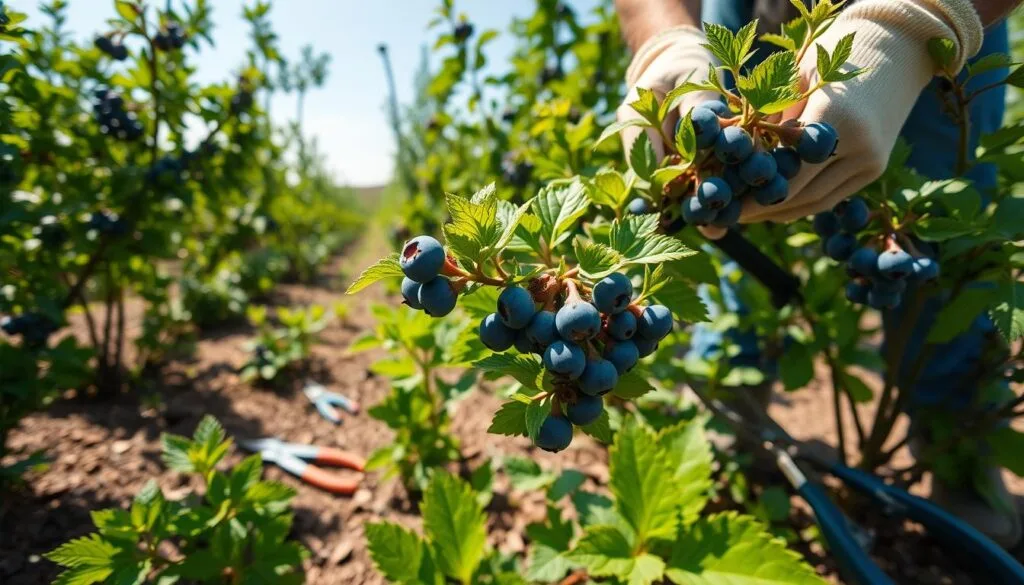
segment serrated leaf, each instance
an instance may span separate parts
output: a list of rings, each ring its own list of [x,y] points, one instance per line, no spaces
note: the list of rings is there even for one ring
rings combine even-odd
[[[801,96],[797,66],[794,53],[787,51],[774,53],[756,66],[747,76],[741,76],[737,82],[737,87],[743,97],[758,111],[764,114],[778,113],[799,102]]]
[[[580,269],[584,275],[592,279],[600,279],[621,267],[625,260],[619,252],[603,244],[577,238],[573,243],[574,252]]]
[[[616,385],[612,392],[613,395],[620,398],[629,400],[637,398],[655,389],[649,382],[646,375],[637,369],[635,369],[620,376]]]
[[[484,260],[487,252],[499,241],[503,233],[502,227],[498,220],[498,201],[492,196],[488,196],[488,191],[484,190],[473,196],[476,200],[464,198],[453,194],[446,194],[445,201],[451,220],[443,228],[447,247],[458,256],[479,262]]]
[[[681,585],[825,585],[825,581],[795,552],[788,549],[784,540],[774,537],[753,518],[728,512],[700,519],[690,526],[682,528],[674,544],[665,575],[671,582]]]
[[[509,245],[513,238],[520,223],[532,205],[532,200],[524,203],[517,207],[506,201],[498,201],[498,209],[497,214],[501,232],[497,242],[492,246],[486,248],[481,252],[485,254],[500,251]]]
[[[661,121],[659,118],[659,106],[657,97],[653,91],[647,88],[637,87],[638,99],[629,103],[629,106],[648,122],[652,126],[656,127],[660,125]]]
[[[1024,282],[1004,282],[997,293],[994,307],[990,310],[990,315],[997,328],[1008,343],[1013,343],[1024,336]]]
[[[188,452],[191,450],[192,442],[185,437],[165,433],[161,435],[162,453],[162,459],[164,463],[169,469],[183,473],[190,473],[194,470],[194,466]]]
[[[53,581],[52,585],[91,585],[97,583],[104,583],[113,574],[113,570],[109,567],[87,566],[67,570],[62,573]]]
[[[510,436],[527,436],[526,417],[527,405],[521,402],[512,400],[505,403],[496,412],[488,429],[488,433]]]
[[[667,283],[654,293],[653,297],[662,304],[669,308],[675,317],[682,322],[689,323],[703,322],[708,320],[707,307],[697,293],[697,289],[689,283],[677,280],[673,280]]]
[[[593,147],[595,149],[612,136],[616,136],[624,129],[632,127],[652,127],[651,123],[645,119],[641,118],[631,118],[626,120],[622,120],[614,123],[606,128],[599,137]]]
[[[790,51],[797,51],[798,49],[795,41],[789,37],[781,34],[769,33],[765,33],[760,36],[760,39],[764,42],[769,43]]]
[[[424,554],[424,544],[418,535],[396,524],[385,522],[380,523],[366,523],[365,534],[370,555],[379,571],[388,579],[399,582],[407,582],[416,581]]]
[[[551,183],[542,189],[533,202],[533,211],[540,220],[541,224],[540,234],[551,249],[572,235],[570,230],[577,220],[585,214],[589,206],[589,200],[586,194],[586,188],[578,178],[570,182],[563,182]]]
[[[641,541],[657,538],[671,538],[676,530],[677,519],[674,485],[672,479],[674,472],[669,466],[666,454],[659,449],[654,434],[637,424],[632,422],[618,431],[613,445],[609,451],[610,489],[614,495],[616,508],[637,534]]]
[[[201,420],[196,429],[193,436],[193,441],[198,445],[202,446],[208,450],[212,450],[226,439],[226,434],[221,424],[211,415],[206,415]]]
[[[706,48],[726,67],[733,71],[739,71],[743,65],[752,55],[750,50],[756,37],[756,30],[757,20],[750,22],[738,31],[735,35],[726,27],[717,24],[704,22],[704,29],[708,42],[701,45]]]
[[[667,463],[674,472],[676,503],[680,508],[683,522],[688,523],[696,519],[706,505],[712,483],[711,478],[713,459],[709,441],[706,437],[701,419],[696,419],[691,421],[679,423],[660,432],[657,439],[661,449],[667,454]]]
[[[485,516],[469,485],[448,473],[438,470],[433,475],[425,491],[421,508],[425,530],[437,553],[436,561],[443,573],[464,583],[468,582],[482,559],[486,542]]]
[[[613,221],[609,234],[609,245],[626,259],[626,264],[655,264],[684,258],[697,253],[675,238],[656,233],[659,218],[654,214],[646,214],[641,216],[630,216],[621,220],[617,219]]]
[[[665,564],[663,560],[649,553],[634,554],[631,539],[613,526],[600,525],[587,528],[583,536],[571,552],[566,556],[586,569],[589,575],[596,577],[614,577],[630,585],[649,585],[662,578],[664,574]]]
[[[580,427],[583,432],[604,444],[610,444],[613,439],[613,434],[610,425],[608,411],[604,410],[599,418],[595,421],[587,425]]]
[[[354,294],[375,283],[381,280],[389,278],[399,278],[405,276],[399,263],[399,255],[396,253],[392,253],[364,270],[354,282],[347,289],[346,294]]]
[[[114,557],[118,552],[117,547],[101,538],[98,534],[92,534],[87,536],[71,540],[63,544],[56,549],[44,555],[48,559],[65,567],[73,568],[78,567],[111,567]]]
[[[817,61],[818,73],[822,81],[829,83],[845,81],[851,79],[864,71],[863,69],[852,69],[845,71],[841,70],[852,53],[855,33],[851,33],[841,38],[837,43],[831,56],[822,45],[817,44]]]
[[[1006,68],[1014,65],[1012,58],[1008,55],[1004,53],[990,53],[980,58],[976,61],[972,63],[968,63],[966,67],[970,76],[975,76],[999,69]]]
[[[543,399],[545,400],[531,400],[527,406],[525,414],[525,420],[527,435],[531,441],[536,442],[539,431],[544,421],[551,412],[551,400]]]
[[[630,147],[629,158],[630,168],[635,172],[638,177],[649,181],[658,164],[657,156],[647,132],[643,132],[637,138]]]
[[[539,582],[555,582],[561,580],[571,570],[577,566],[554,548],[541,544],[531,544],[528,556],[528,568],[525,575],[528,580]]]
[[[1024,65],[1022,65],[1013,70],[1006,78],[1005,82],[1010,85],[1019,88],[1024,88]]]
[[[697,151],[696,142],[696,136],[692,121],[692,110],[687,112],[677,127],[677,131],[674,138],[675,147],[677,151],[682,157],[687,162],[693,161]]]
[[[956,53],[956,48],[954,42],[950,39],[942,37],[936,37],[927,40],[927,50],[937,68],[939,69],[946,70],[951,66]]]
[[[510,376],[528,388],[536,390],[537,386],[536,381],[543,371],[540,362],[534,356],[508,354],[504,353],[491,355],[472,364],[476,368],[489,372]]]
[[[701,82],[693,82],[687,81],[673,89],[667,94],[661,104],[659,112],[659,118],[663,120],[667,118],[669,114],[680,106],[687,94],[696,91],[720,91],[716,84],[711,82],[709,76],[709,81]],[[714,71],[713,65],[710,71]]]
[[[587,193],[591,200],[600,205],[605,205],[614,209],[621,209],[629,194],[630,189],[622,175],[616,171],[608,169],[603,169],[597,173],[593,180],[589,183]]]

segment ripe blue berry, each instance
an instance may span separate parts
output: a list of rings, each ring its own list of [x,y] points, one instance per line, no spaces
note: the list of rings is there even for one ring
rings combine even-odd
[[[932,280],[938,277],[940,272],[940,267],[938,262],[928,257],[921,257],[914,260],[913,269],[913,275],[915,279],[923,281]]]
[[[555,313],[548,311],[540,311],[533,316],[525,331],[526,336],[534,343],[538,346],[545,348],[555,341],[558,335],[555,325]]]
[[[618,382],[618,371],[613,363],[603,358],[588,359],[585,368],[578,381],[581,392],[592,396],[601,395],[611,391]]]
[[[704,108],[710,110],[721,118],[730,118],[734,116],[733,112],[729,108],[727,104],[721,100],[713,99],[701,103],[696,107]]]
[[[697,106],[691,110],[691,118],[696,139],[696,144],[697,148],[702,149],[708,148],[714,145],[720,131],[719,119],[715,112],[709,109]]]
[[[727,182],[723,179],[719,177],[709,177],[700,182],[697,188],[696,198],[700,203],[702,207],[716,211],[725,207],[729,204],[732,199],[732,191]]]
[[[636,344],[632,341],[617,341],[615,344],[607,348],[603,356],[614,365],[619,375],[623,375],[632,369],[636,364],[640,357],[639,350]]]
[[[638,323],[638,327],[637,336],[650,340],[659,341],[671,332],[673,325],[673,318],[670,310],[666,307],[662,305],[650,305],[644,309]]]
[[[815,215],[813,219],[813,230],[824,240],[840,231],[840,224],[838,216],[831,211],[824,211]]]
[[[778,172],[785,179],[790,180],[797,175],[801,167],[801,162],[800,157],[795,149],[787,147],[777,147],[771,151],[771,155],[776,161]]]
[[[517,286],[509,286],[502,291],[498,298],[497,305],[497,312],[504,324],[513,329],[523,329],[529,324],[535,313],[536,309],[533,298],[527,290]]]
[[[896,308],[901,303],[902,297],[901,293],[897,292],[889,292],[876,290],[876,288],[872,288],[868,293],[867,298],[868,305],[879,310]]]
[[[746,183],[752,186],[757,187],[764,185],[774,178],[778,171],[776,159],[770,154],[765,152],[754,152],[745,160],[739,164],[738,169],[740,176]]]
[[[877,271],[878,252],[872,248],[868,247],[863,247],[858,249],[850,256],[848,266],[857,275],[865,277],[872,277],[876,275]]]
[[[836,205],[834,210],[839,219],[842,229],[850,233],[856,233],[863,229],[868,224],[870,212],[866,202],[861,197],[853,197]]]
[[[659,343],[658,340],[651,340],[638,336],[637,336],[632,340],[637,348],[640,359],[653,354],[658,348]]]
[[[401,293],[404,299],[405,304],[414,309],[422,309],[422,306],[418,300],[421,284],[407,277],[404,277],[401,286]]]
[[[633,289],[632,283],[626,275],[619,273],[612,273],[595,284],[593,290],[593,303],[600,312],[613,315],[625,311],[632,299]]]
[[[741,196],[749,190],[749,185],[744,181],[740,175],[738,167],[730,165],[731,166],[726,166],[722,174],[722,178],[729,186],[732,190],[733,198],[735,199]]]
[[[543,355],[543,361],[546,368],[553,373],[567,376],[571,378],[578,378],[583,372],[586,365],[586,357],[584,351],[576,344],[568,341],[558,340],[548,346]]]
[[[749,134],[744,130],[736,126],[730,126],[721,130],[714,144],[715,154],[718,159],[724,163],[735,165],[740,163],[753,153],[753,143]]]
[[[845,261],[850,258],[857,246],[857,241],[852,235],[844,233],[838,233],[829,237],[825,243],[825,252],[831,258],[837,261]]]
[[[856,281],[852,281],[847,284],[845,290],[845,297],[851,302],[859,304],[867,304],[868,300],[868,296],[871,289],[871,284]]]
[[[906,277],[913,273],[913,268],[914,260],[912,256],[897,245],[894,244],[879,255],[877,262],[877,268],[879,273],[887,278],[895,280],[901,279]]]
[[[568,447],[572,440],[573,432],[572,425],[568,419],[562,416],[550,415],[544,421],[539,429],[536,441],[536,445],[543,450],[551,452],[558,452],[563,450]]]
[[[835,151],[838,141],[837,133],[829,124],[821,122],[814,122],[804,127],[796,147],[797,152],[804,161],[814,164],[822,163],[830,157]]]
[[[556,313],[555,322],[556,328],[560,336],[564,339],[579,341],[590,339],[597,335],[600,330],[601,324],[600,314],[595,306],[583,300],[576,302],[568,302]]]
[[[715,210],[701,204],[700,200],[696,197],[690,197],[682,201],[681,205],[682,217],[687,224],[696,225],[706,225],[714,220],[717,214]]]
[[[442,317],[450,313],[456,307],[457,294],[448,279],[440,276],[421,285],[418,297],[419,302],[425,312],[432,317]]]
[[[479,327],[479,335],[482,343],[491,350],[497,352],[502,352],[507,350],[514,345],[516,338],[516,331],[508,327],[504,324],[496,313],[491,313],[482,320]]]
[[[788,181],[778,174],[775,174],[767,183],[759,187],[753,189],[754,198],[760,205],[769,206],[781,203],[788,197],[789,191]]]
[[[414,238],[405,244],[399,259],[400,266],[407,277],[417,282],[424,283],[433,279],[438,275],[445,261],[445,254],[443,246],[436,239],[425,235]]]
[[[530,339],[525,330],[511,330],[514,334],[514,345],[519,352],[523,354],[529,354],[534,353],[539,355],[543,352],[543,348]]]
[[[637,328],[637,320],[633,313],[626,311],[622,312],[608,317],[607,325],[607,329],[610,336],[617,340],[626,340],[630,339],[635,335]]]
[[[573,424],[579,426],[585,426],[594,422],[599,419],[603,411],[603,399],[598,396],[581,395],[574,404],[569,404],[566,409],[565,413],[568,420]]]
[[[649,209],[649,206],[646,200],[642,198],[635,198],[629,202],[628,207],[628,212],[638,215],[648,213]]]
[[[738,199],[734,199],[726,207],[719,211],[714,219],[710,223],[713,225],[723,227],[732,227],[738,223],[741,215],[743,207],[742,202]]]

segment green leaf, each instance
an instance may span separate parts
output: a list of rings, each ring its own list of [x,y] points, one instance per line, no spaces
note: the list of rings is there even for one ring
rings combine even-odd
[[[674,280],[659,288],[654,294],[654,298],[669,308],[677,319],[687,323],[703,322],[708,320],[707,309],[702,299],[698,296],[696,288],[688,283],[677,280]]]
[[[696,142],[696,136],[692,121],[692,110],[686,113],[679,126],[674,138],[675,148],[685,161],[693,161],[697,151]]]
[[[586,480],[587,476],[581,472],[573,469],[565,469],[550,487],[547,494],[548,500],[555,502],[572,493],[579,489]]]
[[[528,201],[517,207],[506,201],[498,201],[498,221],[501,228],[501,232],[497,242],[492,246],[487,247],[482,250],[483,254],[498,252],[502,250],[510,244],[522,219],[526,214],[532,205],[532,201]]]
[[[626,259],[626,264],[655,264],[677,260],[696,254],[697,252],[689,248],[676,238],[656,233],[658,226],[658,216],[654,214],[646,214],[641,216],[630,216],[621,220],[617,219],[613,221],[609,234],[609,245]]]
[[[603,244],[577,238],[573,243],[574,252],[577,259],[578,265],[584,276],[596,280],[618,270],[623,264],[625,260],[619,252]]]
[[[365,534],[370,555],[378,569],[387,579],[398,582],[414,582],[418,576],[424,553],[424,543],[416,534],[396,524],[385,522],[380,523],[366,523]]]
[[[525,416],[525,421],[527,434],[531,441],[536,441],[541,426],[551,411],[551,401],[546,399],[542,400],[531,400],[527,406]]]
[[[236,501],[241,499],[260,479],[262,474],[262,459],[261,454],[257,453],[247,457],[232,469],[229,483],[232,496]]]
[[[44,555],[49,560],[68,568],[85,567],[108,567],[112,566],[114,556],[118,553],[118,549],[113,545],[102,538],[97,534],[92,534],[87,536],[71,540],[63,544],[56,549]]]
[[[696,91],[720,91],[716,85],[709,82],[696,83],[687,81],[670,91],[665,97],[660,107],[659,114],[660,119],[665,120],[671,112],[678,108],[687,94]],[[714,70],[712,65],[712,72]]]
[[[192,442],[188,438],[166,433],[161,434],[162,454],[162,459],[164,463],[169,469],[182,473],[190,473],[195,470],[189,454],[192,446]]]
[[[493,195],[493,185],[490,190],[484,190],[474,195],[472,200],[448,193],[445,199],[451,221],[445,224],[443,228],[447,247],[458,256],[479,262],[484,260],[488,251],[500,241],[504,231],[498,220],[498,201]]]
[[[741,76],[737,82],[737,87],[743,97],[758,111],[764,114],[778,113],[799,102],[801,96],[797,66],[794,53],[785,51],[773,54],[760,63],[746,76]]]
[[[541,222],[541,229],[540,234],[552,249],[571,235],[571,229],[577,220],[585,214],[589,205],[589,199],[586,194],[586,187],[578,178],[570,182],[553,182],[544,187],[533,201],[533,210]]]
[[[527,406],[525,403],[513,400],[505,403],[496,411],[490,426],[487,431],[489,433],[510,436],[527,436],[526,415]]]
[[[114,571],[110,567],[88,566],[71,569],[63,572],[53,581],[52,585],[91,585],[97,583],[105,583]]]
[[[913,229],[916,235],[927,241],[941,241],[971,234],[977,232],[979,228],[976,226],[958,219],[946,217],[926,217],[913,224]]]
[[[620,429],[609,452],[610,488],[615,497],[615,505],[620,514],[633,527],[642,543],[654,538],[669,538],[674,535],[677,523],[675,486],[671,480],[674,472],[669,466],[667,456],[658,446],[655,436],[648,430],[633,422]]]
[[[987,435],[985,443],[990,450],[995,464],[1009,470],[1019,477],[1024,477],[1024,434],[1009,427],[1002,427],[994,430]]]
[[[674,470],[672,482],[676,505],[680,508],[683,522],[688,523],[696,519],[706,505],[712,484],[711,477],[713,459],[709,442],[704,432],[704,426],[700,418],[691,421],[679,423],[660,432],[657,438],[660,448],[666,455],[666,462],[669,468]]]
[[[631,118],[629,119],[616,122],[606,128],[599,137],[593,148],[595,149],[612,136],[616,136],[624,129],[632,127],[652,127],[651,121],[641,118]]]
[[[465,583],[469,581],[482,559],[486,542],[485,516],[470,486],[457,478],[438,469],[433,474],[425,491],[421,508],[425,530],[437,553],[436,562],[445,574]]]
[[[937,68],[943,70],[948,70],[951,66],[956,53],[956,48],[954,43],[951,39],[940,37],[936,37],[927,40],[927,50]]]
[[[399,257],[397,253],[392,253],[364,270],[354,282],[347,289],[346,294],[354,294],[375,283],[381,280],[391,278],[400,278],[404,275],[399,263]]]
[[[1012,58],[1008,55],[1004,53],[990,53],[980,58],[976,61],[972,63],[967,63],[966,67],[970,76],[975,76],[999,69],[1006,68],[1014,65]]]
[[[659,106],[657,97],[653,91],[647,88],[637,87],[638,99],[629,103],[630,107],[642,117],[651,125],[655,127],[660,126],[661,122],[659,118]]]
[[[779,361],[780,374],[786,391],[790,391],[805,387],[814,377],[813,353],[808,346],[798,343],[794,343],[784,352]]]
[[[760,39],[764,42],[769,43],[790,51],[797,51],[798,49],[796,42],[788,36],[772,33],[765,33],[760,36]]]
[[[542,373],[542,368],[539,360],[532,356],[503,353],[501,354],[493,354],[472,364],[476,368],[488,372],[510,376],[528,388],[537,390],[537,379]]]
[[[571,570],[577,566],[554,548],[541,544],[531,544],[528,557],[528,568],[525,575],[530,581],[541,582],[555,582],[561,580]]]
[[[850,33],[838,41],[831,56],[822,45],[817,44],[817,67],[820,78],[825,82],[830,83],[846,81],[864,72],[864,68],[842,69],[852,52],[855,33]]]
[[[840,383],[856,403],[865,403],[870,401],[873,397],[873,392],[861,378],[846,371],[839,372]]]
[[[117,0],[115,4],[117,13],[126,21],[133,24],[138,19],[139,13],[132,2],[124,0]]]
[[[620,376],[612,394],[617,397],[628,400],[637,398],[655,389],[649,382],[646,375],[642,373],[637,368]]]
[[[608,413],[606,409],[597,420],[587,425],[580,427],[583,432],[600,442],[606,444],[611,444],[613,437]]]
[[[522,491],[532,491],[539,490],[551,484],[556,478],[553,474],[542,469],[535,460],[522,457],[506,457],[503,461],[503,468],[514,489]]]
[[[637,176],[645,180],[650,180],[654,171],[657,169],[659,162],[649,136],[646,132],[640,134],[630,147],[629,158],[630,167],[635,172]]]
[[[825,585],[825,581],[795,552],[788,549],[784,540],[775,538],[751,517],[738,515],[734,512],[727,512],[700,519],[690,526],[682,528],[674,544],[665,575],[670,581],[679,585]]]
[[[995,304],[989,313],[995,325],[1008,343],[1013,343],[1024,336],[1024,282],[1011,282],[1003,282],[996,294]]]
[[[703,44],[724,66],[733,71],[738,71],[753,54],[750,50],[756,37],[757,20],[753,20],[743,27],[734,35],[731,30],[721,25],[704,22],[704,29],[708,42]]]
[[[993,306],[996,301],[999,290],[993,283],[989,282],[965,287],[960,293],[941,309],[928,335],[928,342],[935,343],[945,343],[969,329],[970,325],[981,312]]]
[[[1024,88],[1024,65],[1022,65],[1013,70],[1006,78],[1005,82],[1010,85],[1019,88]]]
[[[629,585],[650,585],[664,576],[665,564],[663,560],[649,553],[641,553],[634,555],[632,544],[629,538],[613,526],[600,525],[587,528],[583,536],[576,546],[566,557],[584,567],[591,577],[615,577]]]
[[[608,169],[603,169],[597,173],[593,180],[589,183],[587,193],[591,200],[600,205],[605,205],[614,209],[621,209],[626,201],[631,190],[620,172]]]
[[[219,445],[225,441],[226,434],[221,424],[211,415],[206,415],[199,423],[193,435],[193,442],[207,450],[207,452],[211,452]]]

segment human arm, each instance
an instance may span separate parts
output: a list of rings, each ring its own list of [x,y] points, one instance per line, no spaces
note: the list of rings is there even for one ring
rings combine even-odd
[[[671,28],[685,25],[701,28],[701,0],[615,0],[615,6],[624,36],[630,49],[635,52],[648,40],[657,34]]]

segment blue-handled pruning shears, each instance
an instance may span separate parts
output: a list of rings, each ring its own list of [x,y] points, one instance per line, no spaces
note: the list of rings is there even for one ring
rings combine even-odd
[[[304,388],[304,393],[309,400],[315,407],[322,417],[335,424],[341,424],[341,417],[336,407],[339,407],[351,414],[355,414],[359,412],[359,405],[354,401],[340,394],[329,391],[321,384],[314,382],[308,382]]]

